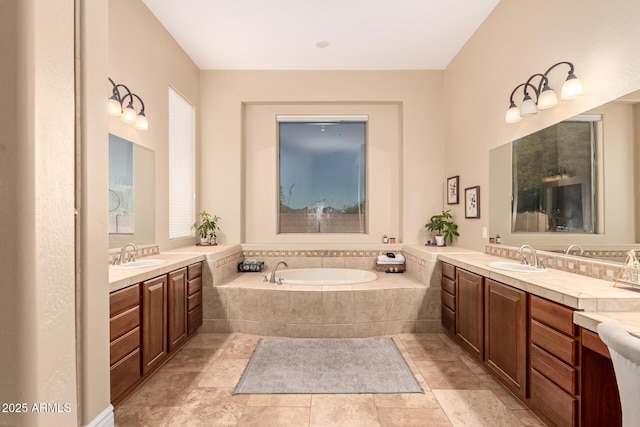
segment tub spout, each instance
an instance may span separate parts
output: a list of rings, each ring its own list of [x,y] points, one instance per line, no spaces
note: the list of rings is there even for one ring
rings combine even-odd
[[[276,273],[277,268],[282,264],[286,267],[288,267],[288,264],[284,261],[279,261],[274,267],[271,273],[269,281],[271,283],[276,283],[275,275]]]

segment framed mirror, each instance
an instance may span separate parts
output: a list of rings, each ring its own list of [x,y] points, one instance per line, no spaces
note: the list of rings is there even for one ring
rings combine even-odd
[[[537,195],[531,189],[518,192],[516,175],[522,172],[514,162],[513,141],[490,151],[490,172],[489,176],[490,198],[490,232],[492,236],[500,234],[502,243],[515,246],[527,243],[544,250],[564,251],[573,244],[579,245],[588,253],[603,252],[609,250],[623,250],[640,246],[640,219],[639,215],[640,191],[640,159],[640,90],[586,112],[581,116],[602,118],[594,128],[595,139],[602,138],[591,155],[593,160],[593,176],[589,178],[580,178],[576,168],[577,150],[566,150],[568,137],[573,137],[573,131],[557,140],[559,150],[565,150],[561,157],[539,162],[544,176],[538,177],[535,187],[545,194]],[[581,184],[580,195],[575,201],[563,205],[553,204],[553,199],[560,196],[549,189],[565,184]],[[575,211],[580,207],[579,221],[567,222],[566,218],[556,216],[551,219],[555,209],[569,209],[572,203]],[[536,212],[533,216],[539,220],[535,227],[529,227],[522,224],[523,218],[519,218],[519,205],[523,211]],[[562,172],[562,165],[573,165],[575,171]],[[558,222],[563,221],[580,226],[567,226]],[[518,194],[526,198],[526,203],[518,200]],[[522,223],[515,226],[517,219]],[[554,151],[547,146],[546,151]]]
[[[119,247],[130,242],[137,244],[155,244],[155,160],[153,151],[113,134],[109,134],[109,187],[108,191],[109,199],[109,240],[110,248]]]

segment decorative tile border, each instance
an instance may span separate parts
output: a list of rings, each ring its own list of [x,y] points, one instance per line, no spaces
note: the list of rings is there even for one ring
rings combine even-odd
[[[216,260],[215,263],[216,268],[220,268],[226,265],[231,263],[236,264],[237,262],[245,257],[243,253],[240,251],[225,257]]]
[[[262,257],[376,257],[379,255],[387,253],[389,251],[379,250],[312,250],[307,249],[303,250],[247,250],[243,251],[244,256],[249,258]]]
[[[546,267],[603,280],[614,281],[625,267],[621,264],[608,261],[570,256],[564,254],[545,251],[536,251],[539,260],[543,262]],[[520,260],[521,258],[518,253],[518,248],[514,247],[495,245],[485,245],[485,253],[509,259]],[[621,253],[623,258],[626,256],[627,251],[609,250],[611,251],[591,251],[591,253],[607,253],[617,258]]]
[[[138,258],[156,255],[160,254],[159,245],[137,245],[138,249],[138,253],[137,256]],[[111,264],[113,258],[116,254],[120,253],[121,249],[117,248],[109,249],[108,258],[108,263]],[[133,250],[129,247],[125,252],[125,256],[128,258]]]

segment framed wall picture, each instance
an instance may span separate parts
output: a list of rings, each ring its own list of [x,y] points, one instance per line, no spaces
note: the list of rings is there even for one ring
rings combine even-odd
[[[473,186],[465,189],[465,218],[480,218],[480,186]]]
[[[459,176],[455,176],[447,179],[447,204],[459,204],[459,194],[458,190],[459,186]]]

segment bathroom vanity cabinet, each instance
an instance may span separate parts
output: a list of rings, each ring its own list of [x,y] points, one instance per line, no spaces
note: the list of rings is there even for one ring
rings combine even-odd
[[[488,369],[514,392],[519,398],[525,398],[527,381],[527,317],[527,293],[490,279],[485,279],[484,296],[484,309],[485,315],[484,328],[484,346],[485,362]]]
[[[455,326],[456,336],[460,344],[479,360],[483,360],[484,354],[484,319],[483,296],[483,277],[461,269],[456,269],[456,317]]]
[[[449,335],[549,425],[566,426],[619,425],[619,400],[613,370],[606,347],[595,333],[577,327],[573,322],[573,309],[446,263],[442,263],[442,326]]]
[[[455,267],[446,263],[441,263],[442,270],[441,287],[441,299],[442,305],[441,309],[442,315],[442,325],[445,331],[451,336],[455,335],[455,274]]]
[[[201,287],[202,262],[194,264],[110,293],[110,326],[111,402],[115,405],[121,401],[183,346],[202,324]]]

